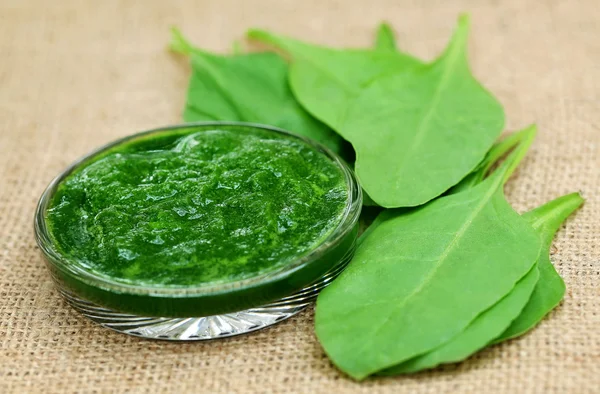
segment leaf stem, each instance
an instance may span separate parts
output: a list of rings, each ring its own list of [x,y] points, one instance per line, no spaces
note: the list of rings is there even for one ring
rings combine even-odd
[[[583,204],[584,200],[580,193],[575,192],[555,199],[522,215],[528,219],[536,218],[531,223],[534,229],[540,233],[543,237],[543,242],[550,243],[563,222],[576,210]]]
[[[506,183],[526,154],[534,139],[537,133],[537,128],[534,124],[517,133],[519,140],[518,144],[514,150],[510,154],[497,170],[495,170],[491,177],[495,177],[497,176],[502,177],[502,184]]]

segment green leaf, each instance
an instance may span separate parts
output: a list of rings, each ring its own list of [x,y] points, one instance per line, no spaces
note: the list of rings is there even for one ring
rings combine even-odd
[[[554,200],[523,215],[538,233],[542,240],[543,247],[537,262],[532,270],[524,278],[520,280],[512,291],[499,302],[476,318],[465,330],[450,341],[436,349],[380,373],[382,375],[393,375],[414,372],[433,367],[442,363],[456,362],[464,359],[488,344],[496,337],[495,343],[523,334],[535,326],[543,317],[559,303],[565,292],[564,283],[555,270],[548,257],[551,242],[561,223],[584,202],[579,193],[573,193]]]
[[[520,131],[511,133],[494,144],[482,162],[478,165],[476,169],[464,178],[461,182],[450,189],[448,194],[452,194],[469,189],[480,183],[494,166],[509,152],[525,140],[529,138],[531,133],[535,131],[535,125],[532,125]],[[378,224],[382,222],[383,215],[377,215],[374,220],[371,216],[369,225],[364,227],[364,230],[358,241],[360,243]],[[375,203],[368,204],[364,202],[368,196],[365,192],[363,195],[363,205],[367,206],[371,206]],[[399,208],[394,211],[403,210],[405,213],[408,208]],[[371,215],[377,211],[372,211]]]
[[[523,215],[540,235],[542,242],[542,251],[537,265],[540,272],[540,278],[527,305],[518,317],[502,335],[494,341],[496,343],[522,335],[536,325],[553,309],[559,304],[565,294],[565,285],[562,279],[556,271],[549,257],[552,241],[561,224],[576,210],[585,202],[579,193],[573,193],[556,199]]]
[[[289,77],[290,83],[295,96],[302,105],[313,115],[337,131],[348,107],[365,86],[377,77],[421,65],[420,61],[411,56],[395,51],[383,51],[375,49],[334,49],[305,43],[300,41],[261,30],[253,29],[247,33],[248,37],[273,45],[288,53],[292,60]]]
[[[379,51],[375,49],[335,49],[309,44],[290,38],[273,34],[264,30],[252,29],[247,32],[248,37],[273,45],[285,51],[292,57],[289,78],[292,89],[298,101],[314,116],[335,129],[338,120],[344,116],[348,104],[352,102],[363,88],[376,77],[410,68],[422,64],[419,60],[406,54],[395,51]],[[379,29],[379,36],[386,34],[393,40],[393,33],[388,25],[382,24]],[[379,206],[365,192],[363,204],[367,206]]]
[[[540,275],[537,266],[534,266],[515,286],[505,297],[481,314],[462,332],[441,346],[429,352],[409,360],[399,365],[380,372],[379,375],[395,375],[415,372],[434,367],[440,364],[461,361],[489,344],[492,339],[504,331],[519,314],[527,303],[537,282]]]
[[[378,373],[380,375],[388,376],[414,372],[434,367],[440,364],[460,361],[468,357],[488,344],[508,327],[524,308],[529,301],[535,286],[540,286],[538,266],[537,262],[527,275],[517,283],[512,291],[496,304],[480,315],[462,332],[448,342],[429,352]],[[473,187],[480,183],[491,168],[505,155],[530,136],[531,130],[535,125],[511,134],[495,143],[477,169],[464,179],[456,186],[452,188],[451,193],[457,193]],[[362,239],[380,223],[381,219],[376,218],[371,225],[359,239],[359,244]]]
[[[528,128],[520,131],[512,133],[495,143],[486,155],[484,159],[477,167],[477,168],[468,175],[458,184],[453,187],[449,190],[450,194],[456,193],[474,186],[482,181],[494,165],[525,138],[527,138],[530,128],[535,127],[534,124]]]
[[[278,55],[271,53],[236,54],[229,56],[215,55],[194,47],[177,30],[173,28],[171,47],[174,51],[191,56],[193,71],[188,90],[185,110],[183,116],[185,121],[218,120],[254,122],[275,126],[309,137],[322,143],[337,153],[343,153],[345,142],[332,130],[321,122],[315,119],[299,105],[292,93],[287,82],[288,66]]]
[[[386,23],[381,23],[378,28],[376,40],[375,48],[379,50],[385,50],[396,51],[396,42],[394,33],[390,25]]]
[[[459,193],[439,198],[422,207],[398,211],[388,210],[381,213],[381,221],[359,244],[354,258],[345,271],[318,296],[315,327],[318,338],[335,365],[355,379],[362,379],[371,374],[393,366],[436,348],[462,332],[478,315],[499,301],[528,273],[539,256],[540,244],[538,236],[528,223],[515,212],[505,200],[502,185],[523,156],[535,134],[535,129],[531,128],[528,136],[497,170],[477,186]]]
[[[346,116],[334,129],[354,146],[356,153],[356,172],[364,189],[377,204],[388,208],[420,205],[440,195],[456,184],[478,165],[501,132],[504,124],[504,114],[500,103],[473,78],[467,64],[466,48],[469,25],[467,17],[461,17],[456,31],[446,51],[433,63],[377,78],[364,89],[346,110]]]

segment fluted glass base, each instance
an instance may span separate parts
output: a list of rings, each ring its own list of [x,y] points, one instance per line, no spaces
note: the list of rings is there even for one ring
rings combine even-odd
[[[128,314],[105,308],[89,301],[82,299],[76,295],[64,289],[59,290],[72,307],[88,318],[105,327],[123,333],[144,338],[177,341],[208,340],[244,334],[270,326],[293,316],[305,308],[314,301],[320,291],[334,280],[347,265],[352,256],[352,249],[340,263],[324,276],[317,281],[294,294],[264,306],[231,313],[210,316],[181,318],[159,317],[147,317]]]

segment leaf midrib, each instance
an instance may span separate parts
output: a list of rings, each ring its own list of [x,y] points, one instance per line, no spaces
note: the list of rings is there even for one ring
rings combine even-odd
[[[434,92],[433,98],[429,103],[426,114],[422,119],[414,136],[405,155],[403,155],[399,164],[396,168],[396,188],[400,187],[403,180],[402,174],[408,162],[408,158],[411,157],[416,147],[421,143],[423,139],[429,124],[441,98],[442,94],[445,89],[450,77],[459,57],[461,50],[460,46],[453,46],[449,54],[449,58],[442,58],[441,61],[446,64],[439,83]],[[427,66],[427,67],[431,68],[435,67],[437,62]]]

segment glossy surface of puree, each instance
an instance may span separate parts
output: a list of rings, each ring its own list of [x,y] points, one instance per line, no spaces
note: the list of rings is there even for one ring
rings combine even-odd
[[[212,130],[197,131],[192,128],[155,136],[150,135],[130,140],[99,154],[75,169],[58,187],[46,215],[47,226],[60,251],[74,264],[85,270],[121,283],[144,286],[179,287],[226,283],[250,278],[279,269],[316,248],[341,223],[348,197],[348,187],[342,170],[331,159],[303,140],[284,134],[251,128],[234,131],[216,128]]]

